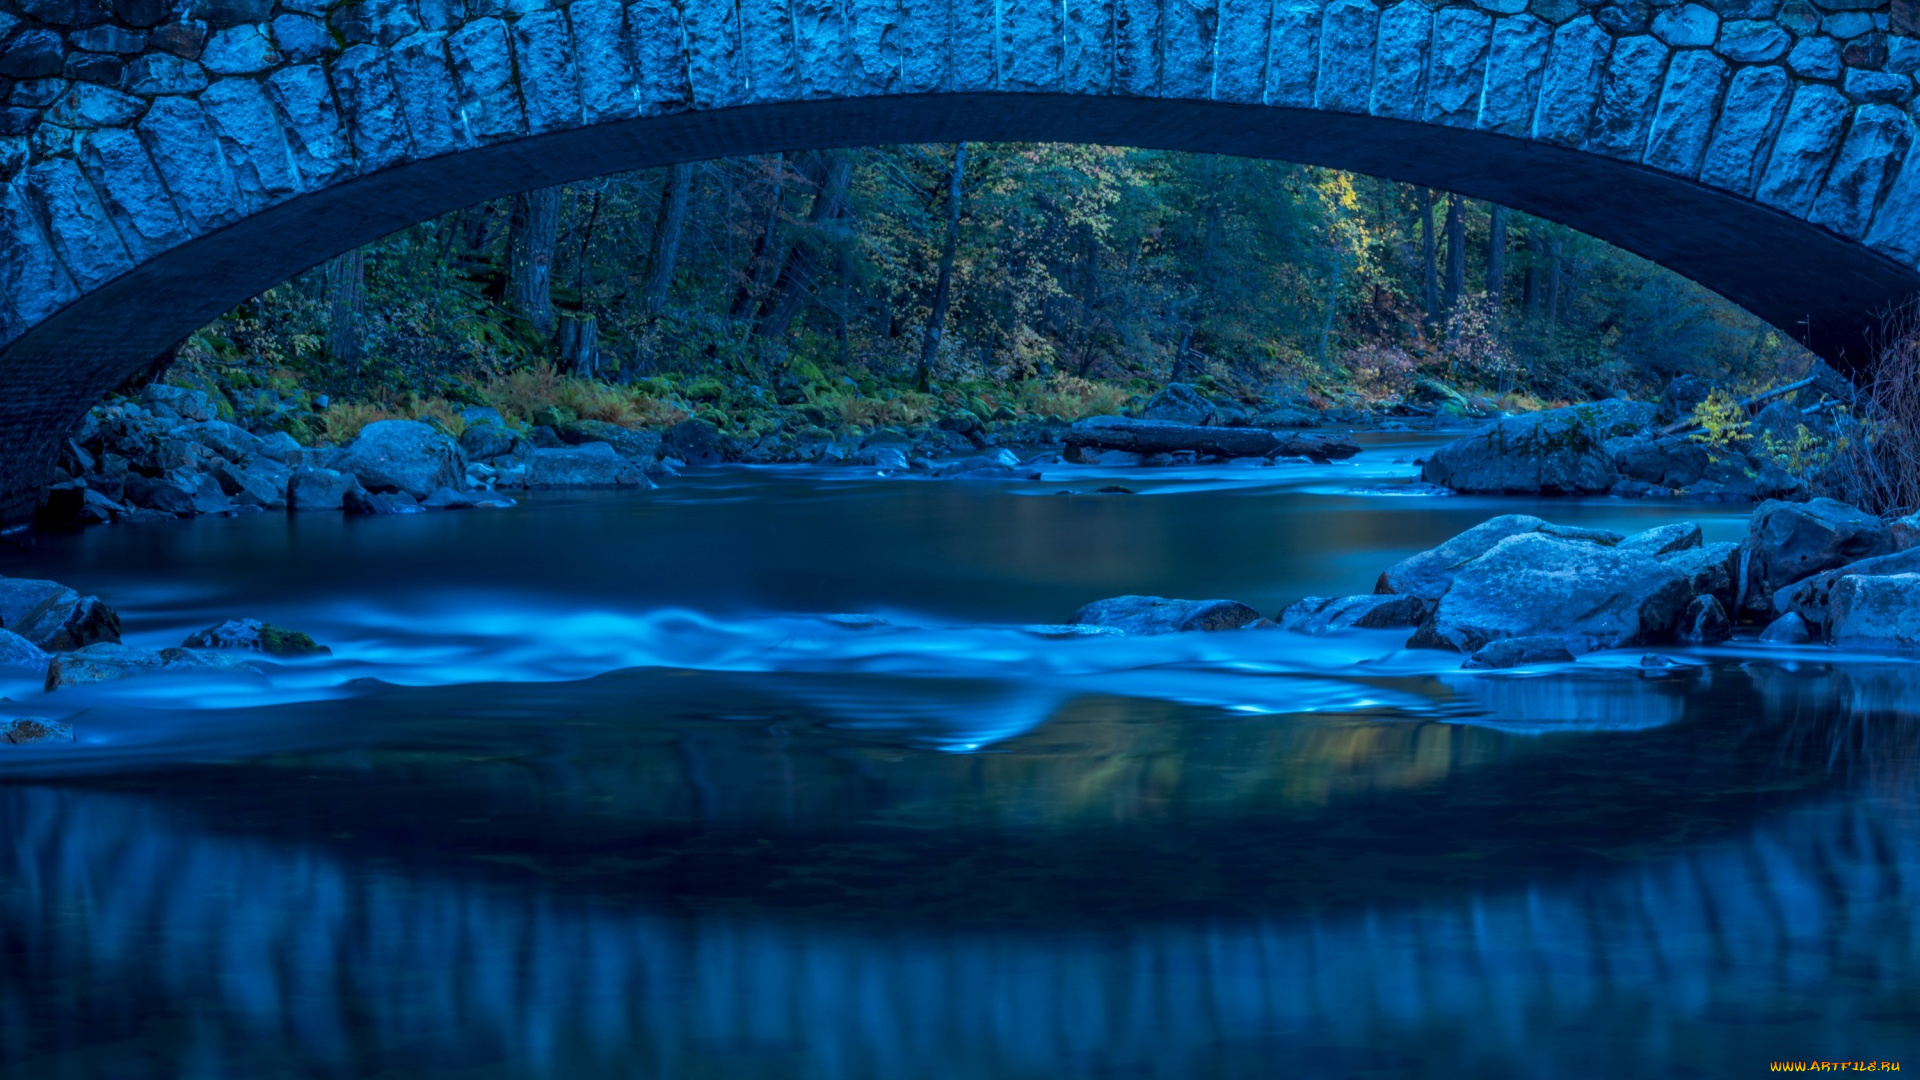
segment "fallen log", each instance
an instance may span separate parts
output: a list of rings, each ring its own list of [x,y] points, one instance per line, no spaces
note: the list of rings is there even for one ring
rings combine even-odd
[[[1068,447],[1089,447],[1145,454],[1191,451],[1199,454],[1231,458],[1249,457],[1303,456],[1318,462],[1347,458],[1359,453],[1360,446],[1342,437],[1251,427],[1217,427],[1102,416],[1076,421],[1064,434]]]
[[[1735,404],[1750,413],[1758,406],[1774,399],[1815,384],[1820,376],[1816,375],[1764,391],[1739,400]],[[1698,421],[1688,416],[1658,431],[1660,436],[1668,436],[1685,432],[1698,425]]]

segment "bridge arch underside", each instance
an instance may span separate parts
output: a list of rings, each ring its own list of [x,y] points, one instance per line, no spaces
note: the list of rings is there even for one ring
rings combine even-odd
[[[1483,198],[1581,230],[1663,265],[1718,292],[1846,369],[1862,369],[1887,312],[1920,293],[1920,273],[1857,242],[1761,203],[1636,163],[1523,138],[1419,122],[1297,108],[1137,97],[991,92],[951,92],[746,105],[603,123],[473,148],[388,168],[290,198],[167,250],[81,295],[18,336],[0,355],[0,521],[17,521],[30,512],[58,442],[102,395],[230,307],[344,251],[439,214],[514,192],[640,168],[743,154],[915,142],[994,141],[1076,142],[1261,157],[1347,169]]]

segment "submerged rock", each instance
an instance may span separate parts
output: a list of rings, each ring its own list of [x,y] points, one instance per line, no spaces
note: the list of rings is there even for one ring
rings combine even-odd
[[[0,723],[0,744],[15,745],[30,745],[74,741],[72,726],[64,722],[35,717],[22,717]]]
[[[1549,635],[1503,639],[1491,642],[1474,651],[1462,664],[1462,668],[1472,670],[1503,669],[1530,665],[1574,662],[1576,658],[1564,640]]]
[[[1229,600],[1188,600],[1136,595],[1128,595],[1093,602],[1077,610],[1069,621],[1073,623],[1113,628],[1130,635],[1152,635],[1178,632],[1231,630],[1241,628],[1262,618],[1258,612],[1246,604]]]
[[[1829,641],[1842,647],[1911,650],[1920,649],[1920,572],[1879,576],[1846,575],[1836,582],[1831,592]]]
[[[348,515],[369,516],[410,514],[423,512],[424,508],[411,496],[403,492],[368,492],[357,488],[347,491],[344,496],[342,508]]]
[[[258,674],[258,669],[240,657],[214,651],[183,648],[154,649],[133,647],[120,644],[101,643],[68,653],[55,654],[47,670],[44,689],[51,691],[61,687],[120,680],[143,672],[164,670],[237,671]]]
[[[1349,629],[1383,629],[1412,628],[1418,626],[1430,612],[1432,606],[1419,596],[1374,594],[1342,597],[1308,597],[1290,606],[1280,613],[1277,621],[1280,628],[1301,633],[1320,634]]]
[[[363,487],[372,492],[403,492],[418,499],[441,487],[463,482],[466,463],[459,446],[449,435],[418,421],[386,420],[368,424],[334,464],[337,469],[352,473]]]
[[[1020,628],[1023,633],[1049,640],[1062,640],[1093,637],[1123,636],[1123,632],[1115,627],[1084,624],[1032,624]]]
[[[306,633],[283,628],[254,619],[236,619],[193,633],[183,643],[184,647],[194,649],[233,649],[257,651],[267,655],[288,657],[331,654],[330,648],[318,644]]]
[[[1770,623],[1758,637],[1761,642],[1773,644],[1807,644],[1813,639],[1805,620],[1796,613],[1789,612]]]
[[[1685,576],[1653,558],[1590,542],[1536,532],[1505,538],[1482,555],[1459,567],[1430,620],[1408,644],[1417,647],[1443,647],[1471,653],[1492,641],[1508,638],[1551,636],[1578,643],[1584,648],[1602,648],[1664,640],[1671,632],[1692,595]]]

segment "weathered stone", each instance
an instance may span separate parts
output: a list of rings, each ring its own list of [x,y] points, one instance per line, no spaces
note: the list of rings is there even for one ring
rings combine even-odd
[[[69,41],[77,48],[96,53],[105,53],[121,55],[137,55],[147,47],[147,34],[111,25],[102,25],[76,31],[69,35]]]
[[[1426,105],[1428,58],[1434,33],[1434,15],[1428,7],[1416,0],[1405,0],[1381,13],[1377,33],[1377,52],[1374,63],[1370,109],[1374,115],[1416,120],[1420,118]]]
[[[302,178],[279,118],[259,83],[246,79],[220,79],[201,95],[199,101],[220,140],[222,151],[241,194],[257,206],[300,190]]]
[[[1272,16],[1271,42],[1266,81],[1266,100],[1273,104],[1301,108],[1310,107],[1314,104],[1323,7],[1319,0],[1275,0]]]
[[[1468,670],[1493,670],[1547,664],[1571,663],[1577,660],[1566,641],[1553,635],[1502,639],[1489,642],[1471,653],[1461,666]]]
[[[67,272],[54,255],[38,218],[26,196],[26,184],[20,179],[0,190],[0,257],[0,295],[10,299],[15,312],[22,320],[37,321],[63,305],[75,295],[76,290]]]
[[[161,23],[172,14],[172,5],[170,0],[111,0],[110,6],[115,16],[130,26],[141,27],[150,27]]]
[[[73,729],[69,723],[44,718],[32,717],[22,717],[0,722],[0,742],[14,746],[70,743],[74,741]]]
[[[1676,52],[1671,60],[1649,131],[1647,147],[1643,160],[1646,164],[1688,177],[1697,176],[1714,123],[1722,91],[1729,75],[1726,63],[1707,49],[1689,49]]]
[[[1636,36],[1618,40],[1609,60],[1588,139],[1589,147],[1614,156],[1636,161],[1643,153],[1668,54],[1667,48],[1651,36]]]
[[[1309,634],[1320,634],[1349,629],[1392,629],[1417,627],[1429,614],[1430,604],[1419,596],[1375,594],[1334,598],[1326,597],[1309,597],[1295,603],[1280,613],[1277,622],[1282,629]]]
[[[147,672],[166,671],[182,672],[259,674],[258,669],[242,657],[211,650],[195,650],[182,648],[150,649],[103,643],[55,656],[47,669],[45,689],[51,691],[62,687],[115,681]]]
[[[1665,9],[1654,17],[1651,28],[1654,35],[1673,48],[1703,47],[1712,45],[1718,35],[1720,19],[1711,8],[1695,3],[1682,3]]]
[[[1639,437],[1611,440],[1604,447],[1621,477],[1661,488],[1676,489],[1691,487],[1704,477],[1711,463],[1711,455],[1703,445],[1683,435],[1653,438]]]
[[[334,63],[331,69],[341,116],[360,166],[367,169],[378,169],[401,161],[409,151],[409,140],[403,114],[385,52],[371,43],[349,47]]]
[[[1444,8],[1434,16],[1434,36],[1426,104],[1422,116],[1425,121],[1459,127],[1473,127],[1477,121],[1491,37],[1492,19],[1472,8],[1461,6]]]
[[[288,508],[294,511],[318,510],[341,511],[348,492],[360,489],[355,476],[335,470],[306,466],[294,470],[290,479],[287,496]]]
[[[1827,634],[1830,621],[1829,609],[1832,589],[1843,576],[1883,576],[1920,573],[1920,549],[1910,548],[1846,563],[1834,568],[1811,575],[1778,590],[1773,597],[1773,610],[1798,613],[1812,631],[1823,636]]]
[[[249,24],[218,31],[211,36],[200,58],[201,64],[214,73],[224,75],[254,74],[268,70],[282,61],[270,38],[265,35],[259,26]]]
[[[1797,645],[1810,643],[1812,638],[1809,628],[1799,614],[1789,613],[1774,620],[1765,627],[1759,636],[1759,641],[1770,644]]]
[[[1649,556],[1533,532],[1506,538],[1454,571],[1452,584],[1440,598],[1432,620],[1410,644],[1474,652],[1489,642],[1505,638],[1553,637],[1596,649],[1660,641],[1670,636],[1690,596],[1685,576]]]
[[[618,488],[633,487],[650,488],[654,486],[632,461],[622,456],[608,443],[595,442],[567,448],[535,449],[528,461],[525,486],[532,488]]]
[[[124,81],[126,63],[121,57],[92,53],[72,53],[67,58],[64,70],[65,77],[81,83],[108,88],[118,88]]]
[[[475,139],[483,141],[525,133],[527,124],[513,80],[513,62],[506,24],[496,19],[479,19],[448,36],[447,45],[462,94],[469,133]]]
[[[1728,59],[1738,63],[1762,63],[1776,60],[1785,55],[1792,42],[1791,35],[1772,22],[1752,20],[1739,20],[1726,23],[1722,28],[1716,50]]]
[[[81,142],[80,154],[99,191],[105,192],[105,203],[131,256],[142,259],[184,240],[188,233],[137,135],[129,130],[107,130],[88,133]]]
[[[562,425],[556,432],[562,440],[571,445],[580,445],[592,442],[608,443],[624,456],[649,461],[657,457],[663,442],[662,436],[656,433],[634,431],[605,421],[593,420],[578,420]]]
[[[1843,82],[1843,90],[1849,98],[1857,102],[1905,103],[1914,95],[1914,82],[1908,76],[1889,72],[1848,69]]]
[[[465,459],[452,438],[430,426],[416,421],[386,420],[368,424],[335,463],[337,469],[355,474],[361,485],[372,492],[403,491],[419,499],[439,487],[464,483]]]
[[[136,127],[168,189],[174,194],[176,205],[189,216],[197,230],[202,232],[237,218],[240,208],[239,194],[216,137],[199,105],[191,99],[173,96],[157,97]]]
[[[105,209],[76,162],[69,158],[38,162],[29,168],[26,174],[50,234],[53,246],[77,285],[84,289],[108,280],[129,268],[133,264]]]
[[[149,34],[149,41],[152,47],[164,53],[186,60],[199,60],[209,33],[208,24],[198,20],[183,20],[155,27]]]
[[[579,66],[581,103],[587,123],[635,116],[639,112],[634,78],[628,60],[629,51],[626,42],[625,9],[618,0],[576,0],[567,9]]]
[[[1841,43],[1834,38],[1814,36],[1801,39],[1787,56],[1787,65],[1794,73],[1806,78],[1821,79],[1837,79],[1842,75]]]
[[[718,429],[704,420],[691,419],[681,422],[666,432],[662,445],[664,453],[691,465],[713,464],[725,459]]]
[[[495,422],[470,423],[463,431],[460,437],[461,447],[469,458],[476,461],[490,459],[512,452],[520,442],[518,436],[502,424]]]
[[[529,127],[534,133],[579,125],[582,117],[579,83],[564,16],[560,11],[530,14],[514,23],[515,58]]]
[[[165,54],[148,54],[135,59],[128,67],[126,77],[127,88],[134,93],[145,96],[161,94],[192,94],[205,89],[209,82],[206,70],[196,62]]]
[[[266,21],[273,6],[273,0],[191,0],[189,11],[191,17],[205,21],[208,25],[218,28]]]
[[[67,92],[72,83],[63,78],[43,78],[23,81],[15,84],[7,99],[12,104],[34,108],[43,108],[56,102]]]
[[[1480,431],[1443,446],[1431,455],[1421,471],[1424,480],[1459,491],[1481,493],[1596,493],[1608,491],[1620,477],[1606,448],[1607,440],[1641,431],[1653,417],[1653,404],[1610,399],[1602,402],[1505,418]]]
[[[329,26],[348,44],[370,43],[388,47],[422,30],[422,24],[408,0],[351,0],[332,9],[328,15]]]
[[[1585,142],[1614,40],[1589,17],[1580,17],[1560,26],[1554,33],[1540,85],[1540,103],[1534,117],[1532,137],[1575,147]]]
[[[1718,599],[1712,596],[1701,595],[1695,597],[1684,610],[1676,636],[1680,641],[1696,644],[1713,644],[1731,639],[1733,632],[1732,621]]]
[[[320,59],[336,50],[337,46],[325,27],[317,18],[295,14],[282,14],[274,18],[271,24],[273,42],[281,54],[294,63],[304,63]]]
[[[1369,0],[1332,0],[1325,7],[1321,20],[1321,34],[1318,52],[1320,66],[1315,86],[1315,108],[1339,112],[1364,113],[1368,109],[1371,86],[1374,50],[1379,11]]]
[[[1893,183],[1913,141],[1913,124],[1905,112],[1891,105],[1871,104],[1858,108],[1840,150],[1813,205],[1809,219],[1842,234],[1858,238],[1864,236],[1881,197]]]
[[[1758,182],[1759,174],[1788,101],[1790,81],[1785,71],[1777,67],[1753,66],[1737,70],[1729,84],[1722,113],[1707,150],[1700,175],[1701,182],[1744,195],[1751,194]]]
[[[1528,14],[1495,20],[1486,71],[1486,85],[1497,89],[1482,96],[1478,126],[1483,130],[1512,135],[1526,135],[1530,129],[1539,90],[1541,74],[1552,38],[1552,27]]]
[[[352,154],[322,68],[315,63],[282,68],[267,80],[268,94],[285,120],[289,141],[302,177],[311,185],[323,184],[349,171],[352,165]]]
[[[81,595],[71,588],[52,581],[15,578],[0,579],[0,626],[39,648],[51,652],[69,651],[99,642],[118,642],[122,626],[117,613],[97,597]]]
[[[1829,569],[1895,551],[1895,543],[1891,530],[1880,518],[1832,499],[1818,498],[1805,503],[1766,502],[1750,517],[1748,546],[1753,552],[1751,569],[1754,606],[1763,610],[1762,604],[1790,584]]]
[[[1823,33],[1842,40],[1860,37],[1869,34],[1875,30],[1875,19],[1870,13],[1861,11],[1831,12],[1822,17],[1820,29]]]
[[[1920,649],[1920,572],[1885,576],[1843,576],[1833,587],[1830,609],[1830,642],[1839,647],[1910,650]]]
[[[1696,522],[1681,522],[1658,527],[1628,536],[1615,545],[1618,550],[1633,552],[1657,558],[1678,552],[1700,548],[1702,544],[1702,530]]]
[[[1181,600],[1150,596],[1129,595],[1094,602],[1076,610],[1069,623],[1109,627],[1130,635],[1152,635],[1180,632],[1236,630],[1260,619],[1258,612],[1245,604],[1228,600]]]
[[[1501,515],[1457,535],[1435,548],[1412,555],[1383,572],[1374,590],[1379,595],[1397,594],[1414,596],[1429,602],[1437,602],[1451,584],[1455,569],[1477,557],[1508,537],[1536,532],[1549,525],[1544,520],[1530,515]]]
[[[421,513],[426,510],[414,497],[404,492],[370,492],[360,489],[350,489],[343,495],[342,510],[349,516],[385,516]]]
[[[1612,34],[1622,36],[1640,35],[1649,32],[1654,14],[1653,6],[1646,0],[1613,0],[1594,9],[1593,16],[1597,24]]]
[[[1795,89],[1755,196],[1760,201],[1795,214],[1806,214],[1816,197],[1821,182],[1838,149],[1850,105],[1839,91],[1825,85],[1803,84]]]
[[[15,79],[32,79],[60,74],[65,65],[65,46],[58,32],[43,27],[19,31],[0,45],[0,76]]]
[[[416,34],[399,42],[392,48],[390,65],[416,154],[423,157],[451,152],[469,143],[461,114],[459,96],[447,58],[444,33],[435,31]]]
[[[258,652],[271,656],[290,657],[330,655],[331,649],[317,644],[307,633],[283,628],[254,619],[237,619],[226,621],[190,635],[183,643],[183,647],[195,649],[229,649]]]
[[[1215,423],[1220,411],[1204,394],[1190,384],[1174,381],[1150,398],[1142,410],[1142,419],[1178,424],[1206,425]]]

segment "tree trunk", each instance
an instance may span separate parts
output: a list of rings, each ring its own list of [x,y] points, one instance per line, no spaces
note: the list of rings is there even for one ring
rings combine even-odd
[[[554,327],[554,313],[551,295],[553,260],[558,237],[560,187],[548,187],[515,195],[510,223],[510,260],[509,301],[512,309],[527,319],[541,336],[551,335]]]
[[[561,356],[561,368],[567,372],[588,378],[596,377],[600,359],[597,334],[597,321],[593,316],[568,314],[558,320],[558,340]]]
[[[809,212],[806,229],[789,250],[768,302],[763,308],[761,332],[764,337],[775,339],[784,337],[795,317],[801,312],[812,295],[830,245],[823,233],[844,214],[853,165],[852,155],[845,152],[828,152],[826,176]]]
[[[1529,225],[1527,236],[1528,262],[1525,280],[1525,306],[1529,317],[1539,317],[1545,305],[1545,272],[1550,249],[1543,224],[1536,221]]]
[[[1420,196],[1422,247],[1423,299],[1427,325],[1430,331],[1436,329],[1440,323],[1437,259],[1437,239],[1434,220],[1434,194],[1431,189],[1421,188]]]
[[[956,145],[953,164],[949,172],[947,198],[947,228],[943,243],[930,316],[924,333],[916,383],[923,392],[928,388],[950,301],[952,272],[959,240],[966,146],[963,142]]]
[[[325,276],[329,316],[328,337],[328,351],[336,359],[348,363],[358,362],[362,355],[362,326],[365,302],[364,250],[356,248],[326,263]]]
[[[784,208],[785,189],[784,185],[785,167],[784,154],[774,154],[775,178],[764,221],[748,263],[742,274],[730,311],[730,317],[743,320],[752,310],[760,290],[776,239],[781,212]]]
[[[661,201],[648,257],[648,276],[643,295],[643,313],[653,318],[664,308],[672,282],[685,224],[689,215],[694,169],[693,164],[679,164],[671,167]]]
[[[1562,296],[1563,282],[1562,254],[1563,248],[1561,239],[1556,236],[1550,241],[1549,256],[1547,302],[1547,317],[1549,325],[1557,325]]]
[[[1464,201],[1459,194],[1450,195],[1446,221],[1446,270],[1444,304],[1447,313],[1451,314],[1460,303],[1465,292],[1466,260],[1464,229]]]
[[[1508,241],[1508,210],[1504,207],[1496,205],[1491,208],[1489,248],[1486,289],[1493,310],[1500,311],[1504,304],[1504,285],[1506,274],[1506,260]]]

